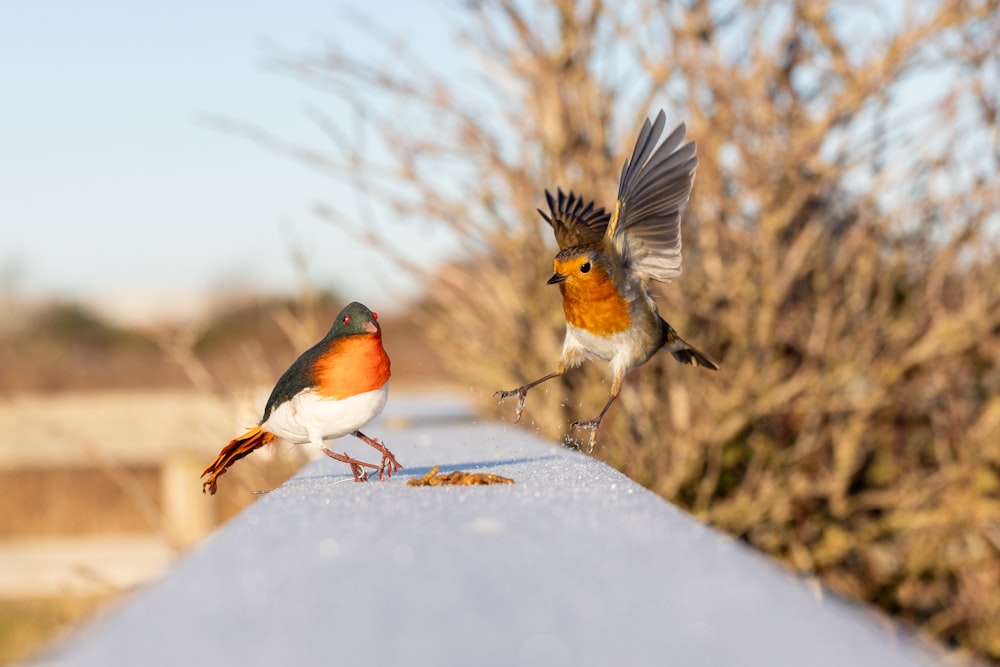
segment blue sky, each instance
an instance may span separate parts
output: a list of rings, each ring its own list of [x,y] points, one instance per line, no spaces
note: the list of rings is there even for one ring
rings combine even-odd
[[[68,298],[137,309],[144,318],[171,312],[201,297],[239,292],[292,293],[299,277],[292,259],[294,248],[305,249],[310,285],[337,290],[344,298],[363,300],[378,311],[391,312],[417,289],[381,254],[361,245],[311,212],[316,203],[328,204],[347,216],[357,216],[356,200],[342,186],[302,165],[205,124],[207,116],[228,118],[256,126],[306,147],[329,150],[333,147],[303,111],[308,108],[338,111],[331,98],[275,70],[272,53],[316,54],[331,42],[359,57],[373,54],[384,65],[384,57],[348,17],[360,12],[406,40],[427,66],[446,76],[459,74],[465,54],[452,38],[460,5],[450,2],[276,0],[148,3],[101,0],[84,3],[39,0],[0,7],[0,296]],[[434,263],[448,251],[425,231],[402,225],[392,234],[411,257]],[[925,72],[897,89],[899,109],[942,88]]]
[[[345,297],[371,301],[373,309],[390,310],[412,291],[386,261],[311,214],[314,203],[335,201],[345,193],[336,182],[239,138],[214,130],[201,121],[208,114],[245,121],[301,143],[328,148],[320,132],[302,112],[309,105],[328,109],[329,99],[270,67],[274,48],[306,55],[333,41],[361,55],[371,47],[347,19],[358,8],[394,33],[403,33],[429,64],[446,68],[459,51],[451,38],[453,21],[446,6],[388,0],[366,3],[319,0],[132,3],[103,0],[87,3],[51,2],[16,3],[0,10],[0,261],[3,287],[25,297],[54,296],[106,303],[143,304],[147,312],[176,305],[176,299],[231,290],[293,291],[297,281],[290,248],[297,244],[307,251],[309,279],[315,286],[337,288]],[[441,255],[401,229],[400,243],[423,255]]]

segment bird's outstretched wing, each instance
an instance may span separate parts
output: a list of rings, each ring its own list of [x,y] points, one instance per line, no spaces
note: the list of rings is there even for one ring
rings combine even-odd
[[[647,118],[639,135],[631,156],[623,166],[616,205],[606,230],[604,238],[634,273],[643,278],[667,282],[681,274],[681,240],[680,219],[691,193],[697,161],[695,143],[689,142],[682,144],[686,129],[683,122],[657,147],[665,125],[665,113],[661,110],[652,124]]]
[[[559,248],[563,249],[572,246],[599,242],[603,238],[610,216],[603,208],[595,208],[594,200],[584,205],[584,198],[575,196],[572,190],[567,196],[559,188],[555,199],[547,189],[545,194],[551,214],[550,216],[540,209],[536,209],[552,228]]]

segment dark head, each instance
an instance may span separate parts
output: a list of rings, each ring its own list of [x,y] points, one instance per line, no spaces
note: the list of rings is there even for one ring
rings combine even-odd
[[[354,335],[380,333],[380,327],[377,321],[377,314],[373,312],[364,305],[357,302],[352,302],[343,308],[335,318],[331,327],[326,336],[327,340]]]

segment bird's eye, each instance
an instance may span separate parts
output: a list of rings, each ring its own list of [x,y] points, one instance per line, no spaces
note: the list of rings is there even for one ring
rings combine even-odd
[[[342,321],[343,324],[345,325],[349,324],[350,320],[350,316],[349,315],[345,315]]]
[[[588,273],[591,269],[591,263],[589,262],[584,262],[580,267],[580,272],[583,273]]]
[[[372,313],[373,319],[377,321],[378,319],[378,315],[377,313],[373,311]]]

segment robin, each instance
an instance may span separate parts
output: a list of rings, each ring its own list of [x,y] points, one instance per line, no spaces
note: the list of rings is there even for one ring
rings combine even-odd
[[[350,466],[355,481],[367,481],[367,468],[378,470],[380,481],[403,468],[380,440],[370,438],[358,430],[382,411],[387,399],[390,361],[382,345],[381,329],[376,314],[360,303],[352,302],[339,312],[325,337],[299,357],[280,378],[272,391],[259,424],[230,442],[201,475],[208,478],[202,489],[214,495],[217,488],[217,480],[232,464],[262,446],[280,438],[294,444],[312,443],[327,455]],[[324,446],[324,441],[341,437],[350,433],[381,453],[381,464],[376,466],[333,451]]]
[[[528,390],[575,367],[587,359],[598,358],[608,361],[613,382],[608,400],[596,419],[573,422],[572,426],[591,430],[589,445],[593,449],[601,421],[619,393],[626,375],[649,360],[660,349],[668,350],[681,363],[717,370],[718,365],[682,338],[660,315],[650,292],[649,281],[669,282],[681,274],[681,243],[680,220],[692,188],[697,161],[694,142],[683,143],[686,128],[682,123],[657,147],[665,125],[665,114],[661,110],[653,123],[646,119],[631,155],[623,166],[615,208],[610,214],[570,192],[557,191],[557,199],[545,190],[550,214],[537,210],[553,229],[560,250],[554,259],[554,273],[546,282],[560,286],[567,325],[561,359],[553,372],[512,390],[495,393],[501,400],[517,396],[516,421],[520,419]]]

